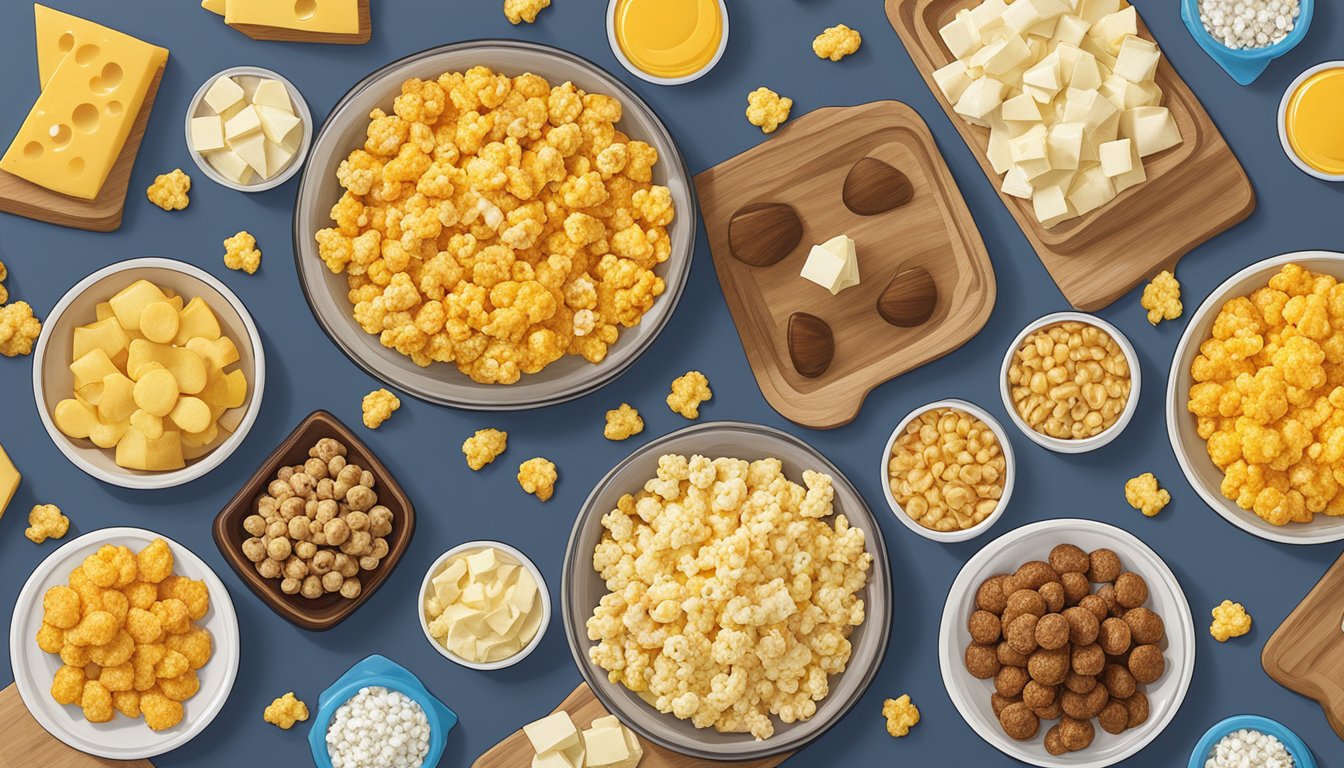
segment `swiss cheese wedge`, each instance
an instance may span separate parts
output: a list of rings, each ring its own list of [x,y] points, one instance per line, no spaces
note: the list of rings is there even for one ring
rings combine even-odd
[[[320,33],[355,34],[359,32],[358,0],[298,0],[292,3],[275,0],[225,0],[225,21],[229,24],[248,24]]]

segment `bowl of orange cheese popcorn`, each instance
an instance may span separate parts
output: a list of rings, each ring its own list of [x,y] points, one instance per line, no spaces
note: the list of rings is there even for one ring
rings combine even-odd
[[[1309,250],[1270,258],[1240,271],[1214,290],[1193,316],[1176,351],[1167,391],[1167,422],[1172,447],[1189,481],[1209,505],[1232,524],[1263,538],[1286,543],[1312,544],[1344,540],[1344,254]]]
[[[688,272],[697,214],[688,172],[669,134],[648,106],[619,81],[574,54],[531,43],[480,41],[432,49],[390,64],[358,84],[335,109],[317,138],[300,188],[295,217],[296,256],[304,290],[321,327],[364,370],[410,394],[438,404],[493,410],[532,408],[578,397],[614,379],[648,347],[676,305]]]

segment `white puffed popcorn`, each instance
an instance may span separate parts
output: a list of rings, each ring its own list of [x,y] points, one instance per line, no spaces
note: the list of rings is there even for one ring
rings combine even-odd
[[[1207,31],[1230,49],[1249,49],[1266,47],[1282,41],[1294,28],[1300,12],[1299,0],[1200,0],[1200,20]]]
[[[429,750],[430,726],[425,713],[418,703],[401,693],[382,687],[365,687],[338,708],[327,731],[326,743],[333,768],[420,768]]]
[[[1217,743],[1205,763],[1205,768],[1294,768],[1294,760],[1283,745],[1276,737],[1255,730],[1243,729],[1228,734]]]

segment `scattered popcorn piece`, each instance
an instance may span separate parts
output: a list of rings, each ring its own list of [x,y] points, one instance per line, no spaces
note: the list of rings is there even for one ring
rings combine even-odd
[[[260,266],[263,253],[258,249],[255,237],[246,231],[242,231],[224,241],[225,252],[224,261],[226,267],[232,270],[241,270],[250,275],[256,273]]]
[[[604,428],[604,437],[609,440],[616,441],[624,440],[643,431],[644,423],[637,410],[626,403],[622,403],[618,409],[606,411],[606,424]]]
[[[291,691],[276,699],[264,710],[264,720],[284,730],[289,730],[298,721],[308,721],[309,711],[306,703],[296,698],[295,694]]]
[[[1144,473],[1127,481],[1124,488],[1125,497],[1128,504],[1148,517],[1155,517],[1171,501],[1169,492],[1159,487],[1157,479],[1152,473]]]
[[[534,23],[540,11],[550,6],[551,0],[504,0],[503,7],[503,12],[512,25],[516,25],[522,22]]]
[[[558,474],[554,463],[542,457],[538,457],[525,461],[520,465],[517,477],[519,483],[525,492],[535,495],[539,499],[544,502],[552,497]]]
[[[1231,638],[1243,636],[1250,631],[1252,624],[1252,618],[1245,610],[1242,604],[1226,600],[1212,610],[1213,621],[1210,628],[1210,633],[1218,642],[1223,643]]]
[[[463,442],[462,451],[470,468],[474,471],[478,471],[493,461],[506,450],[508,433],[497,429],[489,428],[476,431],[473,436]]]
[[[40,334],[42,325],[34,316],[31,306],[27,302],[19,301],[14,303],[0,306],[0,355],[11,357],[28,355],[32,352],[33,344]]]
[[[383,387],[366,395],[362,401],[362,416],[364,425],[371,429],[378,429],[401,405],[399,398]]]
[[[7,288],[2,284],[0,284],[0,306],[7,303],[9,296]],[[0,262],[0,283],[2,283],[7,277],[7,269],[3,262]]]
[[[699,415],[699,405],[713,397],[707,378],[700,371],[691,371],[674,380],[671,386],[671,392],[666,399],[667,404],[671,410],[688,419],[697,419]]]
[[[788,119],[793,102],[792,98],[782,97],[777,93],[765,87],[760,87],[748,95],[748,106],[746,112],[746,117],[751,124],[760,127],[763,133],[772,133],[784,122]]]
[[[812,46],[813,51],[819,58],[839,61],[846,56],[855,53],[859,48],[862,41],[860,33],[844,24],[841,24],[828,28],[814,39]]]
[[[901,696],[897,699],[886,699],[883,705],[882,714],[886,721],[887,732],[893,737],[905,737],[909,732],[911,727],[917,724],[920,720],[920,713],[908,694]]]
[[[1144,289],[1141,300],[1141,306],[1148,311],[1147,317],[1150,324],[1155,325],[1164,320],[1174,320],[1182,315],[1183,309],[1180,284],[1171,272],[1165,270],[1153,278]]]
[[[37,544],[42,544],[49,538],[59,539],[65,536],[69,527],[69,520],[56,505],[48,504],[44,505],[35,505],[30,512],[28,518],[29,527],[25,531],[25,536],[31,541]]]
[[[157,176],[155,182],[146,190],[149,201],[166,211],[183,210],[189,206],[189,198],[188,194],[191,187],[191,178],[179,168],[170,173]]]

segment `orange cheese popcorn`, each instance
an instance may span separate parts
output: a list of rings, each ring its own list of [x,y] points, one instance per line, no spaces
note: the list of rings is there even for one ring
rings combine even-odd
[[[784,122],[788,119],[793,103],[792,98],[782,97],[771,89],[761,87],[749,94],[746,116],[750,123],[761,128],[762,132],[768,134],[773,132]]]
[[[256,273],[260,266],[263,253],[258,249],[255,237],[246,231],[242,231],[224,241],[225,252],[224,259],[225,266],[230,270],[243,271],[250,275]]]
[[[555,464],[544,458],[538,457],[527,460],[520,465],[517,477],[519,484],[527,493],[535,495],[538,499],[544,502],[552,497],[558,476]]]
[[[481,429],[463,443],[462,450],[468,465],[474,471],[478,471],[493,461],[506,450],[508,433],[497,429]]]
[[[147,196],[150,202],[166,211],[182,210],[189,206],[189,191],[191,187],[191,178],[179,168],[167,174],[162,174],[157,176],[154,183],[147,189]]]
[[[700,371],[690,371],[672,382],[670,394],[666,398],[667,404],[671,410],[687,419],[695,420],[699,415],[699,406],[705,401],[712,399],[712,393],[707,378]]]
[[[896,738],[906,736],[909,732],[910,728],[920,721],[920,713],[907,694],[895,699],[886,699],[883,705],[882,714],[886,721],[886,728],[889,735]]]
[[[7,357],[24,356],[32,352],[33,345],[41,331],[41,323],[34,316],[31,306],[27,302],[19,301],[0,307],[0,354]]]
[[[839,61],[846,56],[856,52],[860,47],[862,40],[860,33],[844,24],[840,24],[829,28],[815,38],[812,44],[812,49],[819,58]]]
[[[516,25],[523,22],[534,23],[541,10],[548,8],[552,0],[504,0],[503,7],[503,12],[511,24]]]
[[[49,537],[59,539],[65,536],[69,527],[69,520],[56,505],[47,504],[45,505],[35,505],[31,510],[28,517],[29,526],[25,531],[25,536],[31,541],[38,544],[44,543]]]
[[[310,715],[306,703],[296,698],[295,694],[291,691],[276,699],[264,709],[263,720],[285,730],[289,730],[298,721],[306,721]]]
[[[370,393],[363,398],[362,405],[362,419],[365,426],[371,429],[378,429],[400,406],[400,400],[392,393],[385,389],[381,388]]]
[[[626,403],[622,403],[618,409],[606,411],[606,423],[604,429],[604,437],[609,440],[618,441],[624,440],[643,431],[644,423],[637,410]]]
[[[1155,325],[1164,320],[1172,320],[1180,317],[1183,311],[1180,284],[1171,272],[1164,270],[1153,278],[1151,282],[1144,288],[1141,298],[1141,305],[1147,312],[1147,318],[1151,325]]]
[[[1210,628],[1210,633],[1218,642],[1223,643],[1231,638],[1245,635],[1250,631],[1252,624],[1252,617],[1247,613],[1242,604],[1226,600],[1212,610],[1213,621]]]

